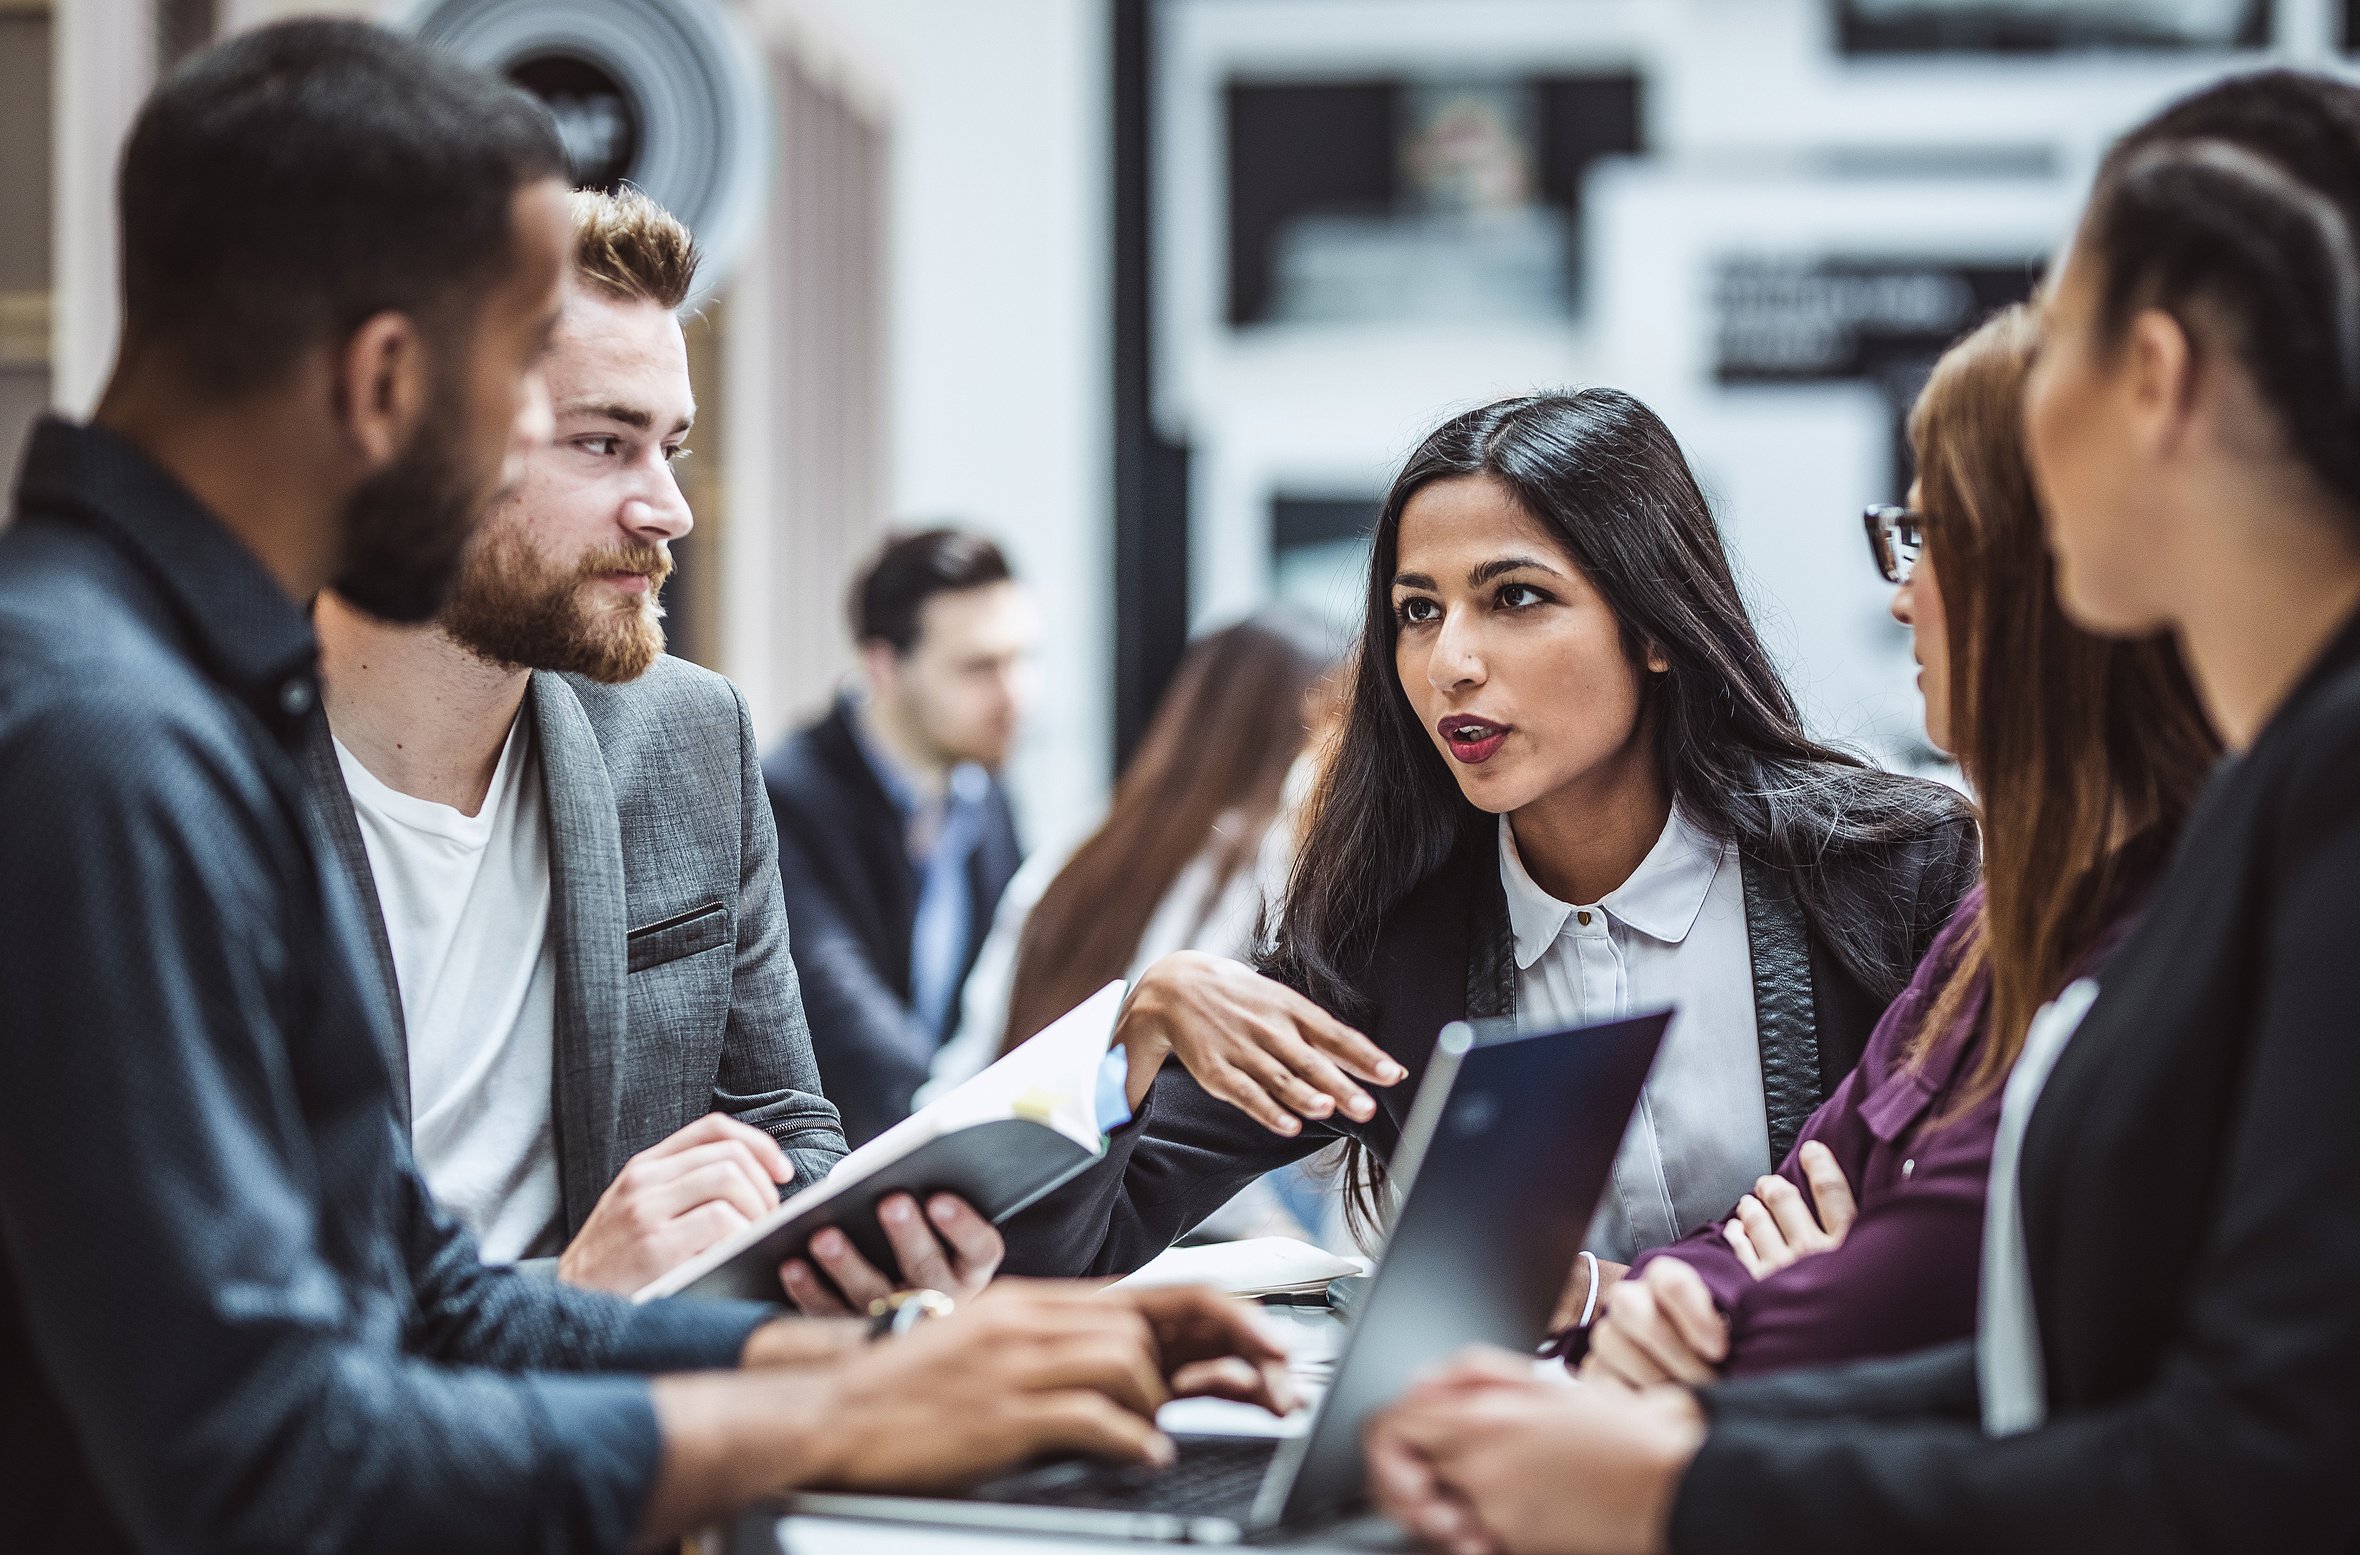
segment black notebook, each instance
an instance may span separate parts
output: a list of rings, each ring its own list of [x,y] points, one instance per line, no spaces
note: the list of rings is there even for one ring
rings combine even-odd
[[[1103,1155],[1106,1130],[1128,1119],[1120,1101],[1122,1055],[1108,1051],[1126,986],[1115,982],[971,1079],[848,1155],[824,1179],[781,1203],[777,1210],[654,1281],[633,1295],[640,1302],[679,1294],[774,1301],[783,1298],[776,1268],[824,1228],[839,1228],[871,1263],[890,1274],[897,1266],[874,1214],[879,1201],[894,1192],[956,1194],[994,1223],[1011,1216],[1074,1177]]]

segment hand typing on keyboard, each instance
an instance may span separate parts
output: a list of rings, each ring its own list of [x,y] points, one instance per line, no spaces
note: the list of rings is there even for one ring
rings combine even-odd
[[[1221,1397],[1261,1406],[1280,1416],[1291,1412],[1299,1402],[1285,1350],[1260,1327],[1251,1308],[1202,1286],[1105,1291],[1106,1298],[1128,1304],[1148,1323],[1172,1397]]]

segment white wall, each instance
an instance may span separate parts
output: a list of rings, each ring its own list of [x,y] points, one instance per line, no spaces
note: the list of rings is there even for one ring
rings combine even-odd
[[[897,519],[960,518],[998,537],[1042,603],[1046,631],[1038,667],[1038,707],[1012,775],[1029,846],[1057,846],[1094,822],[1105,791],[1110,747],[1111,479],[1108,446],[1109,358],[1107,38],[1102,0],[828,0],[827,6],[883,76],[892,101],[891,508]]]
[[[151,0],[66,0],[53,8],[54,218],[52,241],[52,404],[65,415],[86,416],[93,408],[111,365],[120,325],[114,185],[120,147],[153,79],[155,30]]]
[[[1919,711],[1905,645],[1863,547],[1858,510],[1892,491],[1888,409],[1865,383],[1729,388],[1714,382],[1712,268],[1722,257],[1847,257],[2014,264],[2049,253],[2068,231],[2086,176],[2109,139],[2164,100],[2228,69],[2279,61],[2336,67],[2327,0],[2279,0],[2274,48],[2236,56],[1842,59],[1834,54],[1823,0],[1162,0],[1157,118],[1158,419],[1192,448],[1192,605],[1200,625],[1255,607],[1271,588],[1269,501],[1275,492],[1376,496],[1420,435],[1455,410],[1528,389],[1610,383],[1646,398],[1680,437],[1715,506],[1767,641],[1817,730],[1905,761],[1917,756]],[[1300,322],[1231,329],[1224,306],[1226,169],[1221,90],[1227,81],[1635,68],[1644,80],[1646,158],[1600,165],[1586,191],[1584,316],[1514,325]],[[1895,151],[1984,156],[1982,170],[1895,166]]]

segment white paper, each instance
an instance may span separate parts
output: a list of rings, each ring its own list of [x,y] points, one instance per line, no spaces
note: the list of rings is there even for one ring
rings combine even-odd
[[[1369,1261],[1363,1258],[1336,1255],[1311,1244],[1287,1237],[1260,1237],[1233,1242],[1171,1248],[1114,1285],[1118,1288],[1143,1288],[1203,1284],[1232,1295],[1251,1296],[1306,1293],[1319,1290],[1338,1277],[1368,1273]]]

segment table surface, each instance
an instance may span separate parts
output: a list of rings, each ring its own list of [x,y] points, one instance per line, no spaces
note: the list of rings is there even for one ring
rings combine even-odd
[[[1038,1533],[1007,1534],[791,1515],[747,1519],[728,1538],[709,1541],[733,1555],[1006,1555],[1017,1550],[1045,1550],[1075,1555],[1120,1551],[1132,1554],[1151,1547],[1134,1541],[1081,1539]],[[1340,1317],[1325,1308],[1265,1307],[1265,1320],[1288,1342],[1296,1381],[1308,1399],[1315,1399],[1326,1385],[1345,1327]],[[1250,1407],[1213,1400],[1181,1400],[1166,1407],[1158,1421],[1168,1431],[1211,1434],[1273,1435],[1296,1434],[1308,1426],[1308,1407],[1281,1423]],[[1318,1536],[1278,1546],[1310,1555],[1338,1552],[1402,1551],[1417,1548],[1381,1519],[1370,1517],[1322,1531]]]

